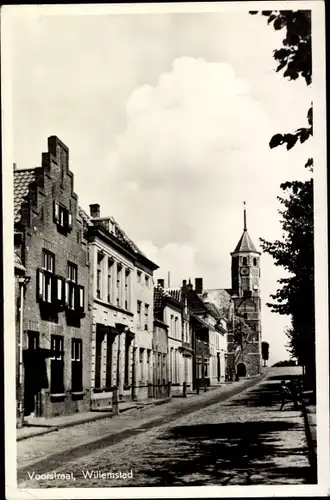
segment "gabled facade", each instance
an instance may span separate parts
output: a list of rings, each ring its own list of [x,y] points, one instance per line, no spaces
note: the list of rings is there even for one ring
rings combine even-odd
[[[88,276],[87,241],[84,237],[83,222],[80,217],[78,207],[78,198],[74,191],[73,174],[69,168],[69,149],[56,136],[48,137],[48,151],[42,154],[41,166],[25,170],[14,170],[14,237],[15,251],[25,269],[26,276],[29,281],[25,287],[25,302],[21,335],[22,339],[21,347],[23,360],[22,379],[23,394],[21,402],[25,417],[41,416],[48,417],[88,410],[90,403],[90,319],[87,298]]]
[[[187,336],[189,336],[189,331],[187,331],[187,319],[184,298],[181,294],[180,289],[164,289],[164,280],[158,280],[158,284],[155,290],[155,317],[167,325],[168,353],[168,380],[171,384],[173,393],[182,392],[183,381],[188,383],[186,379],[189,379],[190,370],[187,366],[187,362],[184,355],[183,339],[187,340]]]
[[[91,368],[92,408],[99,408],[111,406],[113,390],[118,387],[119,400],[148,398],[148,383],[152,383],[153,298],[153,271],[158,268],[135,245],[112,217],[100,217],[100,208],[98,204],[90,205],[90,215],[82,214],[88,225],[90,276],[90,287],[92,307],[92,324],[91,335],[92,349]]]

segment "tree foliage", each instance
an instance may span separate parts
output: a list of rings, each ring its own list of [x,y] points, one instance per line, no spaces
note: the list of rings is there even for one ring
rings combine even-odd
[[[283,278],[277,282],[282,286],[271,297],[275,302],[267,304],[273,312],[291,316],[291,326],[286,332],[288,343],[287,347],[291,355],[310,370],[312,377],[315,377],[315,331],[314,268],[313,179],[304,182],[298,181],[285,182],[280,185],[284,195],[278,198],[283,208],[279,212],[282,218],[283,239],[270,242],[260,238],[263,251],[272,256],[276,266],[282,266],[288,273],[289,277]],[[296,80],[301,76],[309,86],[312,81],[311,41],[311,11],[301,10],[298,11],[264,11],[260,13],[268,18],[268,24],[272,25],[275,30],[285,30],[285,36],[282,47],[274,50],[273,55],[277,65],[276,72],[283,71],[283,76],[291,80]],[[303,143],[313,135],[313,113],[311,104],[307,114],[307,126],[296,129],[293,133],[275,134],[271,139],[269,145],[271,149],[285,144],[288,151],[299,143]],[[304,166],[310,171],[313,171],[313,159],[309,158]]]
[[[276,71],[283,71],[283,76],[291,80],[295,80],[301,77],[305,79],[307,85],[310,85],[312,78],[312,69],[311,30],[311,10],[299,10],[295,11],[287,10],[273,10],[271,11],[261,11],[262,15],[268,17],[268,24],[272,25],[275,30],[285,30],[285,36],[282,42],[283,46],[273,51],[273,57],[278,64]],[[258,11],[251,11],[250,14],[258,14]]]

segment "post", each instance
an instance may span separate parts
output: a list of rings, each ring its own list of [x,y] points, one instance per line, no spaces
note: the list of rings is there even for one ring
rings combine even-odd
[[[148,398],[152,398],[153,397],[153,393],[152,389],[153,387],[151,383],[149,381],[148,384]]]
[[[186,383],[184,380],[183,385],[183,397],[187,397],[187,390]]]
[[[197,377],[196,382],[196,392],[199,396],[199,388],[200,390],[199,385],[199,380]]]
[[[112,404],[112,412],[114,415],[118,415],[119,413],[119,402],[118,393],[118,389],[116,386],[113,391]]]
[[[168,397],[171,398],[171,383],[169,380],[168,385]]]

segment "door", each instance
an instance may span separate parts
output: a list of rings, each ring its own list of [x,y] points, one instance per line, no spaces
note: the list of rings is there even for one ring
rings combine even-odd
[[[27,333],[27,348],[24,352],[24,415],[27,416],[33,414],[38,417],[41,412],[41,407],[40,403],[41,399],[41,391],[38,382],[38,374],[36,371],[37,354],[39,350],[39,332],[29,331]]]
[[[220,381],[221,373],[221,368],[220,357],[220,353],[217,353],[217,380]]]

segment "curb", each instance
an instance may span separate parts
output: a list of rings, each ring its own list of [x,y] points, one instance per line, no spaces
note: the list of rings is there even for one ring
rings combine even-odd
[[[303,400],[301,400],[301,405],[304,422],[305,427],[305,431],[308,449],[308,457],[309,461],[312,471],[312,476],[317,484],[317,455],[314,444],[309,422],[308,413],[305,404]]]

